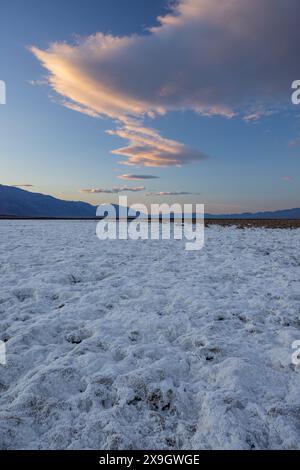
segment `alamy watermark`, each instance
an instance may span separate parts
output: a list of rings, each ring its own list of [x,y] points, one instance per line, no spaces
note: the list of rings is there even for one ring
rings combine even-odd
[[[292,343],[292,349],[295,350],[293,354],[291,359],[293,364],[296,366],[300,364],[300,340],[297,340]]]
[[[103,204],[98,207],[96,216],[101,218],[97,225],[96,234],[100,240],[149,240],[168,240],[172,238],[176,240],[186,240],[185,247],[186,251],[201,250],[204,245],[204,204],[184,204],[183,206],[177,203],[171,205],[165,204],[151,204],[150,211],[144,204],[134,204],[128,207],[126,196],[120,196],[118,206],[110,204]]]
[[[0,104],[6,104],[6,85],[4,81],[0,80]]]
[[[300,103],[300,80],[296,80],[292,82],[291,88],[296,91],[292,92],[291,100],[294,105],[299,105]]]
[[[6,365],[6,345],[4,341],[0,341],[0,365]]]

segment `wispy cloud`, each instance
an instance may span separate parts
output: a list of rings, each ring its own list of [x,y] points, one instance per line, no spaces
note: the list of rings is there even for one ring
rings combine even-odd
[[[153,179],[157,179],[160,177],[153,175],[134,174],[123,174],[118,176],[119,179],[131,181],[139,181]]]
[[[119,162],[128,165],[136,166],[143,165],[147,167],[172,166],[180,166],[187,163],[192,163],[208,158],[205,154],[191,148],[174,140],[167,139],[161,136],[156,130],[143,127],[140,122],[131,122],[127,120],[123,125],[115,130],[111,130],[107,131],[108,134],[117,136],[127,140],[128,144],[127,146],[114,150],[110,153],[128,158],[127,160]]]
[[[67,108],[71,110],[79,112],[95,118],[99,117],[97,113],[88,107],[83,106],[79,104],[74,103],[67,101],[63,101],[62,104]]]
[[[296,137],[296,138],[291,140],[288,142],[288,146],[291,148],[299,147],[300,145],[300,137]]]
[[[293,180],[294,179],[290,176],[286,176],[288,175],[284,176],[283,175],[282,180],[283,180],[287,182],[292,182]]]
[[[146,188],[142,186],[138,187],[134,187],[124,186],[118,187],[116,186],[110,189],[100,188],[95,188],[81,189],[80,191],[81,193],[100,194],[116,194],[122,192],[137,192],[144,191]]]
[[[196,194],[194,193],[183,191],[161,191],[159,192],[150,192],[145,195],[148,196],[180,196]]]
[[[24,184],[17,184],[13,185],[14,187],[25,188],[32,188],[35,186],[31,184],[26,184],[26,183]]]

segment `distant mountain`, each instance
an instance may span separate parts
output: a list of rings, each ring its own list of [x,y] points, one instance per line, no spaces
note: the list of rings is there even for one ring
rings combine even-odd
[[[95,218],[98,206],[94,206],[85,202],[77,201],[68,201],[55,198],[47,195],[31,192],[12,186],[5,186],[0,184],[0,218],[6,216],[10,217],[47,218]],[[118,218],[120,206],[113,204]],[[135,217],[137,213],[133,211],[128,212],[129,217]],[[105,209],[109,205],[102,205],[104,209],[103,215],[105,213]],[[124,207],[122,212],[124,214]]]
[[[267,219],[300,219],[300,208],[290,209],[284,210],[263,212],[251,213],[250,212],[244,213],[220,214],[215,214],[205,213],[205,218],[208,219],[262,219],[260,220]],[[196,213],[185,214],[185,219],[192,218],[196,219]],[[170,215],[164,214],[159,216],[162,219],[168,219]],[[172,219],[176,218],[176,214],[171,216]]]
[[[205,218],[218,219],[300,219],[300,208],[295,208],[291,209],[275,211],[270,211],[253,213],[247,212],[248,213],[232,214],[222,214],[218,215],[212,214],[205,214]]]
[[[81,218],[91,218],[96,216],[96,206],[94,206],[84,202],[76,202],[57,199],[51,196],[30,192],[16,187],[0,185],[0,216],[34,217]]]
[[[51,196],[30,192],[16,187],[0,185],[0,216],[31,217],[78,218],[95,218],[97,207],[87,203],[79,201],[67,201],[58,199]],[[212,214],[205,214],[205,218],[218,219],[300,219],[300,207],[294,209],[290,209],[271,212],[246,213],[236,214],[222,214],[218,215]],[[119,210],[119,206],[115,205],[117,216]],[[129,215],[134,216],[134,214]]]

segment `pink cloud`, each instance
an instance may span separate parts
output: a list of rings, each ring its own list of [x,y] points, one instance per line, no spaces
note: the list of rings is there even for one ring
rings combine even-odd
[[[167,14],[159,18],[159,25],[150,29],[146,34],[120,37],[99,33],[80,39],[76,44],[52,43],[46,51],[36,47],[30,49],[48,72],[48,84],[63,98],[62,105],[93,117],[106,116],[118,122],[118,128],[110,133],[127,139],[128,145],[112,152],[124,156],[129,165],[162,166],[180,165],[200,161],[204,158],[203,152],[189,148],[182,143],[162,138],[157,131],[145,129],[140,122],[135,129],[128,130],[128,119],[154,118],[172,111],[192,110],[203,115],[221,115],[229,118],[235,115],[239,115],[252,122],[286,104],[291,81],[300,75],[300,68],[295,44],[299,44],[300,32],[298,22],[300,6],[299,0],[179,0]]]
[[[111,189],[99,188],[95,188],[81,189],[80,191],[81,193],[98,194],[117,194],[121,192],[137,192],[144,191],[146,188],[142,186],[138,187],[120,186],[122,187],[115,186]]]
[[[131,181],[139,181],[153,179],[157,179],[160,177],[152,175],[134,174],[123,174],[118,176],[119,179]]]

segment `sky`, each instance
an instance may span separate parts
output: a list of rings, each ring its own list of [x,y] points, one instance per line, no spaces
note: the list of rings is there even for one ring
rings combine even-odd
[[[18,185],[28,190],[70,200],[82,200],[93,204],[117,202],[119,195],[127,195],[130,202],[204,203],[207,212],[220,213],[285,209],[300,206],[299,188],[300,176],[300,107],[291,103],[292,82],[300,78],[299,54],[297,48],[300,37],[298,22],[300,7],[299,0],[180,0],[171,2],[166,0],[51,0],[2,0],[0,22],[0,79],[6,82],[7,104],[0,106],[0,184]]]

